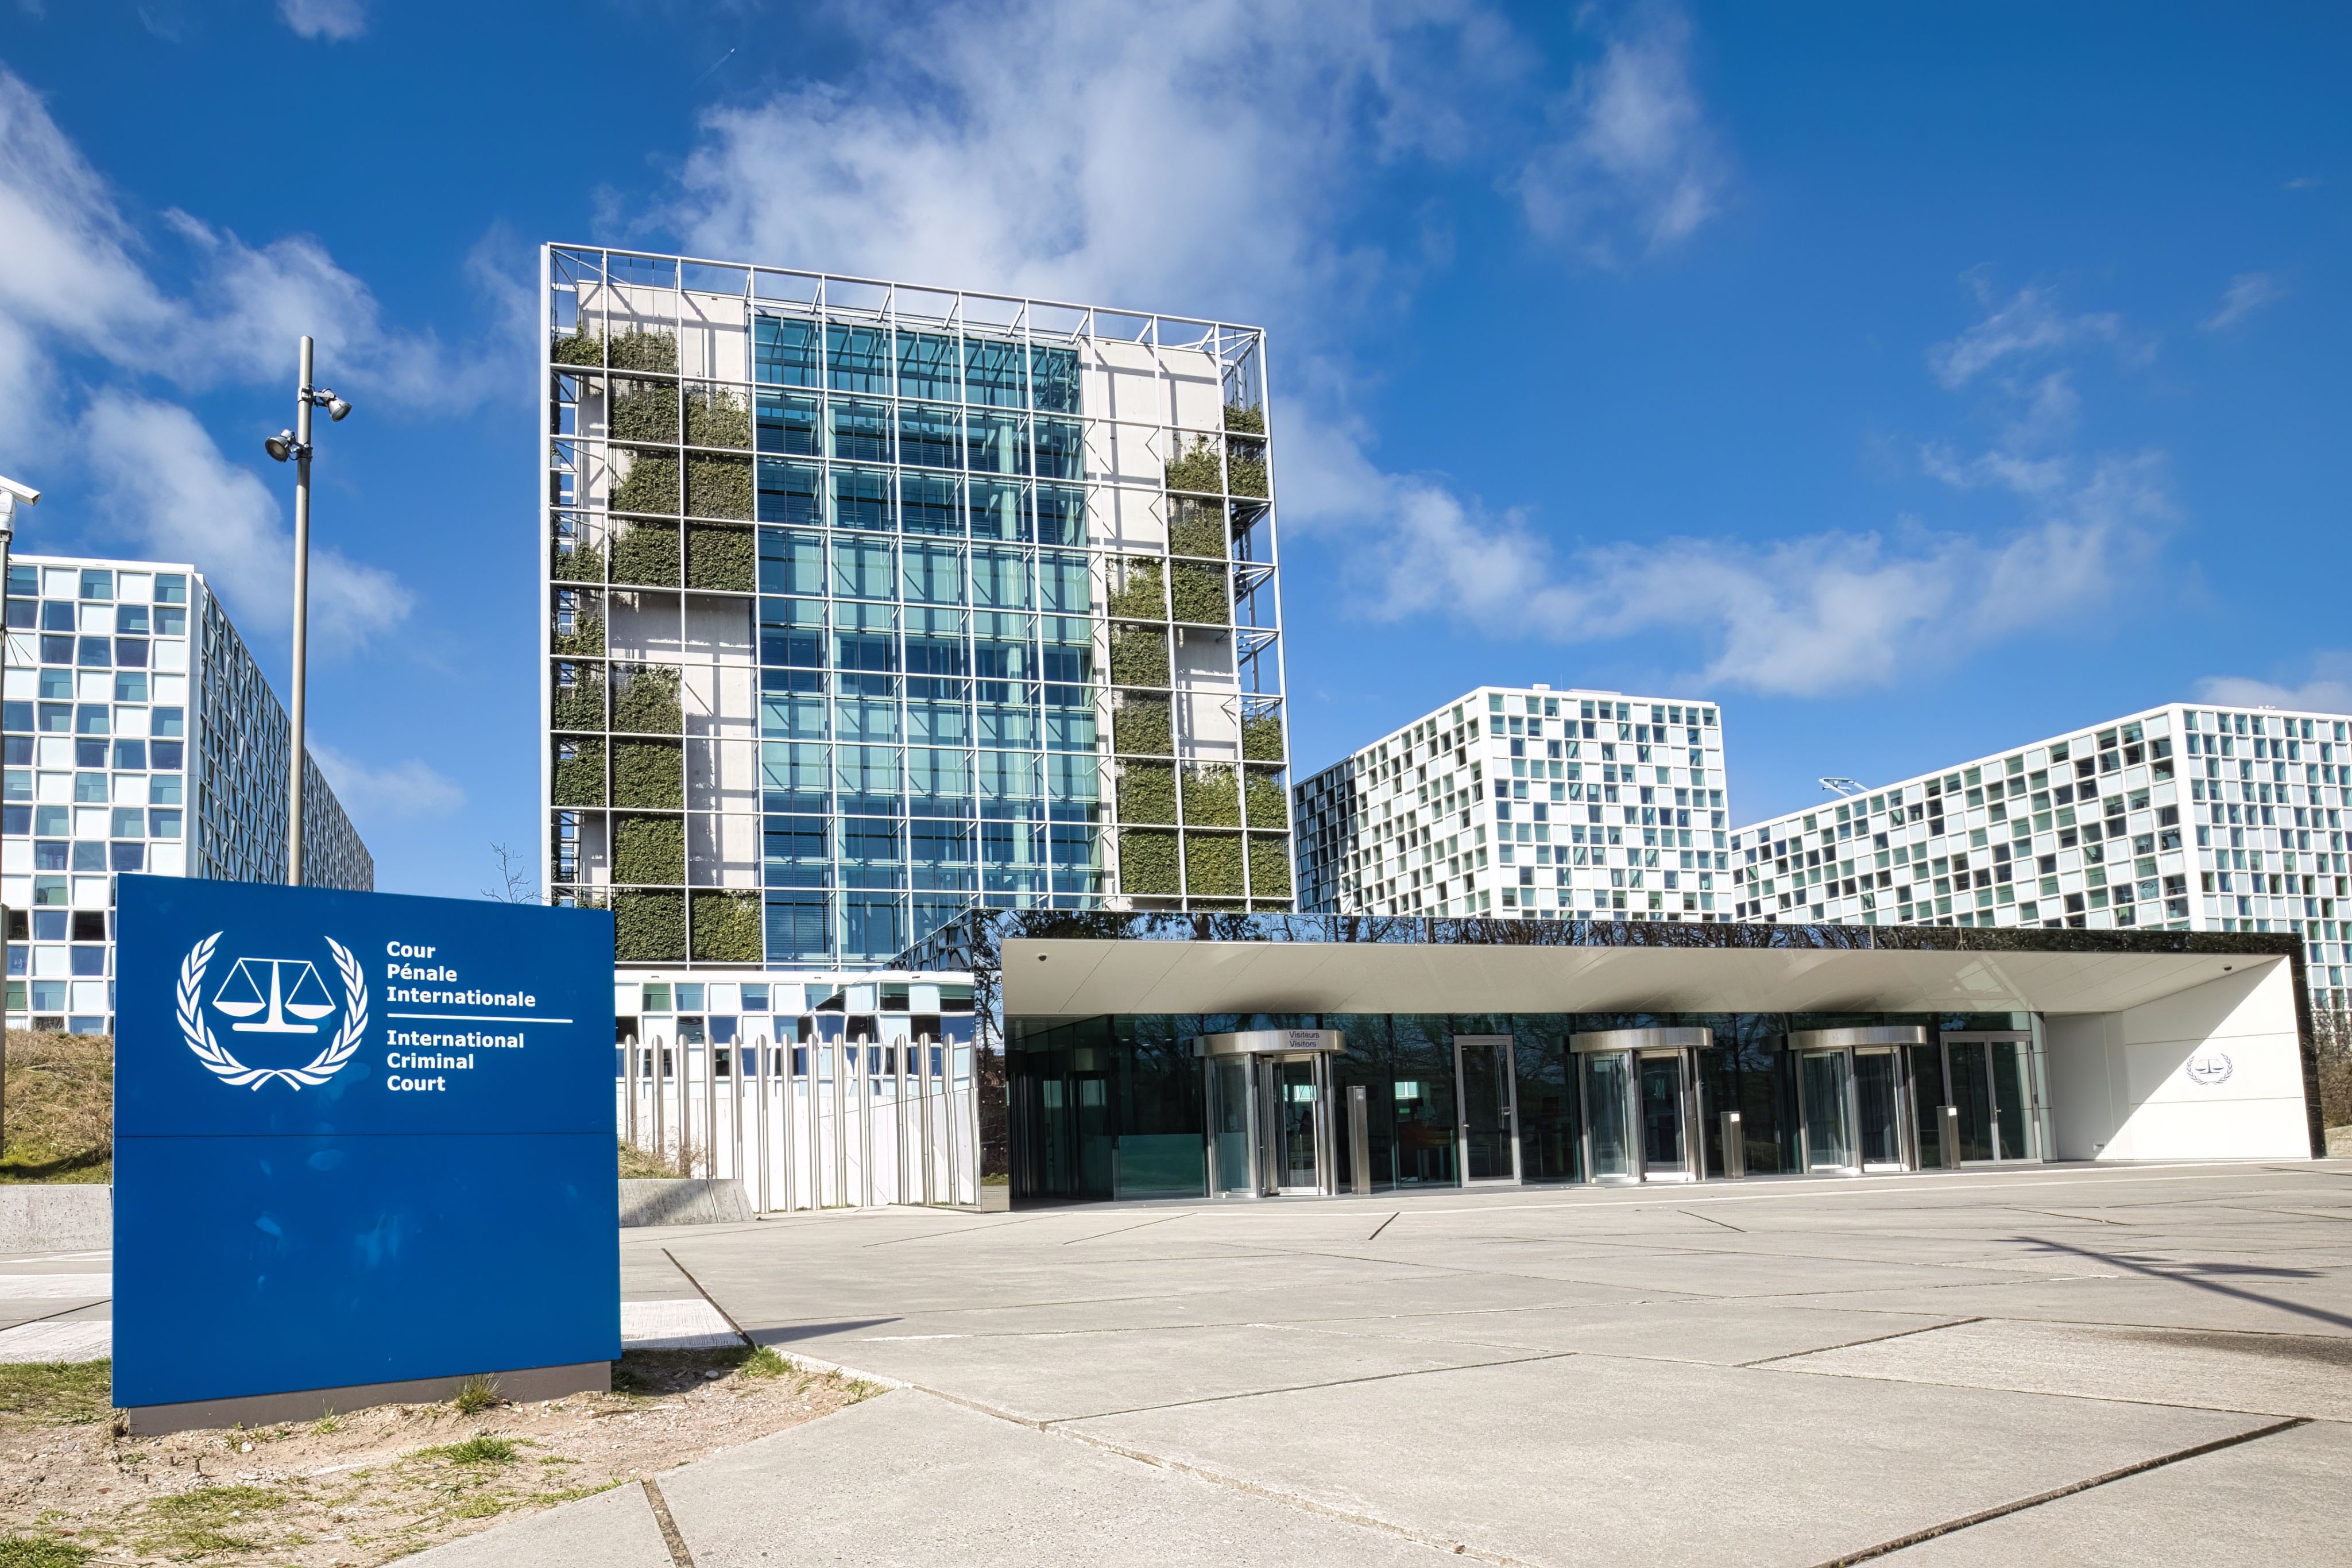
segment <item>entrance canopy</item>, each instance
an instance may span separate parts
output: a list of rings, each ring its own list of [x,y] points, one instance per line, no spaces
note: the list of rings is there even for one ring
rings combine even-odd
[[[1589,1013],[1645,1012],[1922,1013],[2027,1011],[2055,1015],[2122,1012],[2225,977],[2289,963],[2273,937],[2265,951],[2064,950],[2069,933],[2014,934],[2052,939],[2053,948],[2013,950],[1590,946],[1500,946],[1380,942],[1108,940],[1007,936],[1001,947],[1002,1005],[1005,1018],[1084,1017],[1108,1014],[1366,1014],[1528,1011]],[[2174,934],[2148,933],[2144,940],[2161,945]],[[1693,933],[1741,927],[1677,927]]]

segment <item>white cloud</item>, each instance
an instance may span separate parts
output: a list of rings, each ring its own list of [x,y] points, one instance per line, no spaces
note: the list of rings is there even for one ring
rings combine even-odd
[[[279,0],[278,10],[281,18],[297,35],[306,38],[345,41],[358,37],[365,31],[367,21],[363,0]]]
[[[1956,391],[1981,373],[2013,359],[2042,355],[2090,341],[2116,342],[2122,338],[2122,319],[2109,312],[2069,316],[2059,309],[2048,291],[2028,286],[2007,300],[1994,307],[1980,278],[1975,285],[1981,302],[1991,307],[1984,319],[1949,341],[1930,348],[1927,361],[1940,384]]]
[[[411,758],[379,767],[366,764],[346,753],[314,740],[309,742],[310,752],[346,810],[357,820],[445,818],[461,809],[467,800],[459,784],[421,760]]]
[[[292,547],[276,497],[250,471],[229,463],[191,413],[178,405],[107,390],[92,400],[79,432],[101,486],[98,498],[101,514],[144,555],[194,563],[224,598],[240,627],[282,632],[291,623]],[[310,559],[310,620],[313,641],[322,654],[354,652],[406,618],[414,599],[392,574],[313,543]]]
[[[2220,307],[2214,315],[2200,323],[2205,330],[2220,330],[2233,325],[2261,308],[2284,297],[2284,291],[2267,273],[2242,273],[2233,277],[2225,291]]]
[[[2352,715],[2352,652],[2326,651],[2312,655],[2309,677],[2296,684],[2286,685],[2243,676],[2227,675],[2207,677],[2197,682],[2192,691],[2198,701],[2223,705]]]
[[[1570,91],[1553,108],[1565,133],[1532,154],[1513,183],[1530,225],[1538,233],[1570,246],[1596,264],[1613,265],[1628,248],[1652,253],[1687,238],[1718,210],[1727,180],[1724,162],[1690,78],[1689,26],[1679,11],[1654,3],[1637,12],[1608,41],[1600,60],[1580,71]]]

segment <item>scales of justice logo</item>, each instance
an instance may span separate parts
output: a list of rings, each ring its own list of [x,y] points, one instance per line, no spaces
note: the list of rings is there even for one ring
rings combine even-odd
[[[215,1034],[205,1014],[204,986],[223,933],[215,932],[192,947],[181,967],[176,994],[176,1013],[184,1040],[202,1064],[227,1085],[257,1088],[275,1078],[297,1088],[324,1084],[355,1055],[368,1024],[368,1000],[363,974],[352,952],[330,937],[323,939],[343,988],[342,1021],[307,1063],[294,1067],[249,1067]],[[247,956],[231,961],[209,1007],[230,1019],[229,1034],[270,1037],[318,1037],[328,1033],[327,1021],[339,1009],[315,963],[304,958]]]

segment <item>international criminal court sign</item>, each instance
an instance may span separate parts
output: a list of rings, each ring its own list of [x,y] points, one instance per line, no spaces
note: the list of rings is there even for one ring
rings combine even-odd
[[[604,1385],[619,1350],[616,1159],[612,1106],[613,918],[602,912],[123,874],[118,881],[113,1400],[141,1430],[289,1419],[392,1399],[438,1399],[464,1376],[494,1375],[509,1396],[538,1397]]]

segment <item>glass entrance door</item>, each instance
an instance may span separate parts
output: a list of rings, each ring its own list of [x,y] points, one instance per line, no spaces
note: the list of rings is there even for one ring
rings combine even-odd
[[[1683,1052],[1643,1053],[1637,1058],[1637,1093],[1643,1174],[1644,1177],[1687,1176],[1690,1170],[1685,1096],[1688,1082]]]
[[[1853,1061],[1854,1096],[1860,1161],[1864,1171],[1904,1168],[1902,1090],[1902,1061],[1898,1048],[1856,1051]]]
[[[1458,1114],[1457,1134],[1464,1183],[1515,1182],[1520,1179],[1511,1040],[1507,1036],[1458,1036],[1454,1040]]]
[[[1315,1056],[1290,1056],[1269,1059],[1265,1071],[1273,1112],[1268,1119],[1272,1131],[1269,1164],[1276,1191],[1286,1193],[1322,1191],[1322,1124],[1319,1058]]]
[[[1799,1061],[1800,1091],[1802,1097],[1802,1123],[1806,1170],[1850,1170],[1855,1168],[1851,1098],[1853,1084],[1852,1054],[1843,1049],[1802,1051]]]
[[[2033,1105],[2029,1085],[2028,1036],[1983,1035],[1955,1038],[1948,1035],[1944,1040],[1948,1089],[1958,1120],[1960,1156],[1965,1162],[2020,1161],[2033,1158]]]
[[[1597,1052],[1580,1057],[1583,1067],[1583,1102],[1586,1113],[1587,1167],[1594,1180],[1631,1179],[1634,1175],[1627,1122],[1630,1095],[1630,1054],[1623,1052]]]
[[[1990,1161],[1997,1157],[1993,1134],[1993,1103],[1987,1051],[1984,1041],[1947,1041],[1948,1090],[1957,1116],[1960,1158],[1965,1162]]]
[[[1209,1093],[1210,1155],[1214,1196],[1256,1197],[1259,1192],[1252,1155],[1255,1098],[1251,1092],[1249,1058],[1234,1056],[1210,1059],[1207,1064]]]

